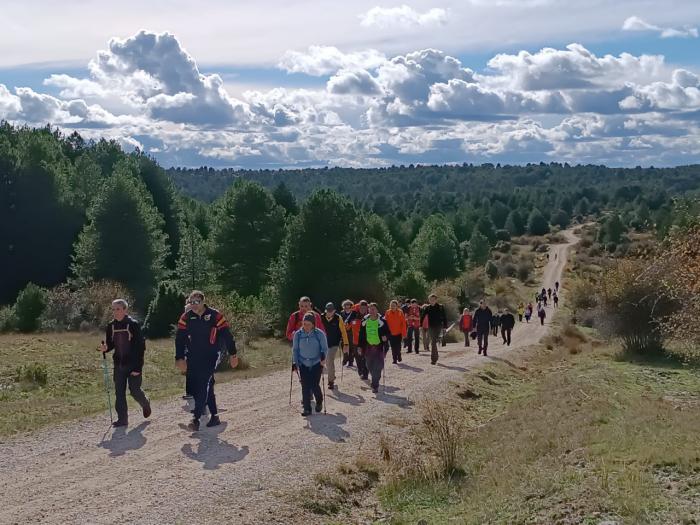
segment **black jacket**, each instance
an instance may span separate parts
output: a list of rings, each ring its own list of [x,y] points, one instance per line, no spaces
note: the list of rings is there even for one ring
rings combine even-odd
[[[500,326],[501,314],[497,313],[492,315],[491,322],[491,327],[496,328]]]
[[[332,318],[329,321],[325,313],[320,316],[321,317],[325,330],[328,346],[329,348],[339,346],[343,340],[341,329],[342,318],[338,313],[334,313]]]
[[[489,307],[483,309],[477,308],[473,316],[473,325],[475,330],[479,333],[486,333],[490,330],[491,326],[491,321],[493,316],[492,312]]]
[[[204,366],[212,369],[216,366],[222,346],[232,355],[236,355],[236,346],[227,321],[221,313],[214,309],[207,306],[201,317],[193,311],[186,312],[179,318],[175,341],[176,351],[176,359],[184,359],[187,353],[188,366]]]
[[[440,303],[434,303],[436,304],[426,306],[421,314],[421,325],[426,317],[428,317],[428,325],[432,328],[440,327],[446,329],[447,327],[447,320],[444,308]]]
[[[503,329],[511,330],[514,328],[515,324],[515,318],[512,313],[509,313],[501,315],[500,320],[501,325]]]
[[[131,372],[142,372],[144,360],[145,342],[139,323],[130,316],[126,316],[122,321],[113,320],[107,325],[105,339],[107,351],[114,351],[113,358],[115,366],[128,367]]]

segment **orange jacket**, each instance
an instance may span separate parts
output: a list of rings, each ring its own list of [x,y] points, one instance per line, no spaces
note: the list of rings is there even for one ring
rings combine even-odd
[[[388,325],[390,333],[395,336],[400,335],[405,339],[407,335],[407,326],[406,319],[403,313],[400,309],[394,311],[390,309],[386,313],[384,317]]]

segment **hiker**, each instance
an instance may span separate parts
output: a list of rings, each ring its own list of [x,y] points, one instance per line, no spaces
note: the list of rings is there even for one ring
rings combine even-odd
[[[491,331],[492,335],[497,336],[498,334],[498,330],[500,323],[500,309],[497,313],[492,315],[491,320]]]
[[[558,255],[559,254],[555,252],[555,262],[557,259]]]
[[[358,342],[359,330],[359,325],[362,319],[361,319],[359,314],[354,308],[354,302],[347,298],[342,304],[342,310],[340,313],[341,318],[346,328],[346,331],[349,332],[349,345],[348,352],[343,354],[343,358],[342,365],[345,365],[349,368],[353,367],[356,356],[356,350]],[[354,328],[357,324],[357,329]]]
[[[417,299],[411,299],[410,305],[408,310],[407,319],[407,340],[408,342],[407,353],[412,353],[413,348],[415,347],[415,353],[419,354],[420,338],[421,314],[421,310],[419,305]]]
[[[424,314],[429,305],[430,304],[423,304],[421,307],[421,314],[420,312],[421,320],[421,326],[422,340],[424,351],[429,352],[429,347],[430,342],[429,329],[428,318]]]
[[[401,302],[400,308],[403,313],[406,320],[406,332],[408,335],[408,324],[407,320],[410,307],[410,302],[408,298],[404,298]],[[409,341],[407,335],[403,339],[403,347],[406,351],[409,346]]]
[[[191,377],[189,373],[185,373],[185,393],[182,397],[183,400],[189,401],[193,399],[192,393],[191,382]],[[188,313],[191,309],[191,305],[186,301],[184,308],[184,313]]]
[[[510,346],[511,342],[511,333],[515,325],[515,319],[513,315],[506,308],[500,318],[501,331],[501,335],[503,340],[503,344]]]
[[[532,303],[528,303],[528,304],[525,309],[524,316],[526,321],[529,325],[529,322],[533,313],[533,307]]]
[[[345,324],[340,315],[336,312],[336,308],[332,302],[328,302],[325,307],[325,312],[322,318],[327,340],[326,364],[327,382],[329,390],[334,390],[336,374],[335,371],[335,357],[339,347],[345,356],[349,351],[349,341]]]
[[[305,313],[310,312],[315,315],[315,325],[325,333],[325,329],[322,322],[320,314],[315,310],[313,308],[311,300],[308,296],[303,296],[299,299],[298,306],[299,309],[291,314],[288,320],[286,331],[286,336],[288,341],[292,342],[294,333],[301,328],[303,318]]]
[[[554,291],[553,297],[554,307],[557,308],[558,306],[559,301],[559,297],[557,293],[555,292]]]
[[[143,417],[148,418],[152,413],[150,403],[142,389],[142,372],[144,360],[145,342],[139,323],[128,314],[128,302],[123,299],[115,299],[112,303],[113,320],[106,327],[105,339],[97,349],[104,354],[113,350],[113,376],[115,391],[115,407],[117,414],[117,420],[111,425],[115,428],[128,426],[128,409],[126,395],[127,383],[131,396],[141,405]]]
[[[469,308],[464,308],[463,313],[459,321],[459,326],[464,335],[464,346],[469,348],[470,344],[470,337],[472,329],[472,315]]]
[[[192,421],[188,425],[188,430],[199,431],[200,419],[206,406],[211,414],[206,426],[213,427],[220,424],[214,389],[214,373],[221,357],[222,348],[230,354],[230,366],[235,369],[238,365],[236,345],[228,323],[223,315],[206,304],[203,292],[196,290],[190,293],[188,301],[191,306],[190,311],[182,314],[178,322],[175,341],[176,355],[176,365],[181,373],[190,374],[192,391],[195,404]]]
[[[425,309],[423,313],[423,321],[427,320],[428,330],[431,348],[431,364],[434,365],[438,362],[438,342],[442,333],[447,327],[447,322],[445,310],[442,304],[438,303],[436,294],[432,293],[429,297],[429,304]]]
[[[541,297],[541,301],[545,307],[547,306],[547,302],[548,302],[546,293],[543,293]]]
[[[384,318],[388,326],[389,334],[388,338],[390,347],[392,352],[393,365],[402,361],[401,352],[401,342],[407,337],[407,330],[406,319],[403,312],[399,307],[399,302],[393,299],[390,303],[390,309],[386,311]]]
[[[559,286],[560,287],[559,281],[556,281],[555,284],[555,289],[558,293],[559,290]]]
[[[369,305],[366,300],[362,300],[355,306],[356,310],[357,322],[353,322],[352,328],[354,339],[356,334],[357,345],[355,358],[357,367],[357,372],[361,379],[366,380],[368,379],[369,372],[364,354],[360,350],[360,335],[362,323],[369,313]]]
[[[551,300],[552,294],[552,290],[553,289],[549,288],[547,290],[547,295],[550,300]]]
[[[386,321],[379,314],[377,303],[370,303],[369,308],[369,313],[362,322],[359,345],[360,351],[364,358],[371,377],[371,386],[373,393],[377,393],[386,355],[385,348],[389,335],[389,330]]]
[[[544,307],[542,306],[541,305],[538,309],[538,316],[542,325],[544,325],[544,321],[546,317],[546,311]]]
[[[306,312],[302,319],[302,327],[294,333],[292,345],[292,370],[298,370],[302,387],[302,400],[303,408],[302,417],[308,417],[311,413],[311,396],[315,398],[316,403],[315,408],[316,412],[320,412],[323,407],[323,396],[320,385],[322,370],[327,361],[328,349],[326,334],[316,325],[316,317],[313,312]]]
[[[491,328],[492,312],[483,299],[481,300],[478,307],[473,314],[473,325],[477,335],[478,353],[487,356],[488,343],[488,339]]]
[[[525,311],[525,306],[523,302],[521,301],[518,306],[518,310],[517,310],[519,322],[523,323],[523,318]]]

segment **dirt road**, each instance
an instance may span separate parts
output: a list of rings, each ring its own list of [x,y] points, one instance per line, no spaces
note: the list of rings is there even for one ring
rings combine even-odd
[[[353,370],[346,369],[340,389],[328,397],[328,415],[316,415],[306,420],[299,415],[299,387],[295,381],[292,407],[288,406],[290,377],[288,371],[217,387],[223,426],[193,434],[180,427],[189,420],[182,401],[155,404],[152,419],[143,422],[135,410],[131,415],[132,425],[126,430],[111,431],[104,416],[60,426],[0,444],[0,523],[154,523],[211,523],[221,520],[228,523],[294,523],[296,506],[281,494],[309,484],[315,472],[329,468],[334,462],[353,457],[364,445],[366,438],[378,432],[392,413],[411,409],[412,401],[457,377],[469,367],[487,358],[477,356],[473,345],[468,352],[457,343],[442,349],[438,366],[431,366],[427,354],[407,355],[401,365],[387,364],[386,392],[375,395]],[[562,279],[568,248],[577,238],[567,230],[568,243],[552,246],[542,285],[549,288]],[[516,324],[513,347],[524,347],[538,342],[549,330],[533,320],[530,324]],[[496,357],[510,352],[493,337],[489,353]]]

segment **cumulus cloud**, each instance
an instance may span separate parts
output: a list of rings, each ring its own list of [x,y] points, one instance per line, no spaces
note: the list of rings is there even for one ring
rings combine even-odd
[[[307,51],[287,51],[278,63],[278,67],[290,73],[301,73],[314,76],[324,76],[333,74],[342,69],[374,69],[386,61],[386,56],[374,50],[345,53],[332,46],[310,46]]]
[[[395,27],[406,28],[435,25],[444,25],[447,21],[448,14],[446,10],[442,8],[432,8],[422,14],[406,4],[396,7],[381,7],[377,6],[372,8],[360,16],[361,20],[361,25],[365,27],[390,28]]]
[[[286,71],[327,77],[325,87],[301,89],[280,87],[250,91],[234,99],[227,94],[221,76],[201,73],[196,62],[173,35],[141,32],[126,39],[114,40],[90,62],[86,78],[54,73],[44,83],[54,89],[51,95],[23,87],[0,86],[0,118],[40,125],[48,122],[66,129],[76,129],[87,138],[111,137],[128,147],[137,146],[156,155],[164,164],[269,167],[326,165],[383,166],[392,163],[486,161],[528,162],[550,159],[574,162],[643,163],[646,158],[657,166],[681,157],[684,162],[700,160],[700,80],[693,70],[669,67],[662,56],[622,54],[598,56],[579,44],[494,56],[483,71],[476,73],[457,58],[437,49],[422,49],[388,58],[374,50],[345,52],[333,47],[311,47],[307,51],[286,53],[279,66]]]
[[[661,38],[699,38],[699,32],[697,27],[686,26],[681,28],[666,27],[662,27],[649,23],[641,18],[636,16],[631,16],[624,21],[622,28],[623,31],[645,31],[658,33]]]

